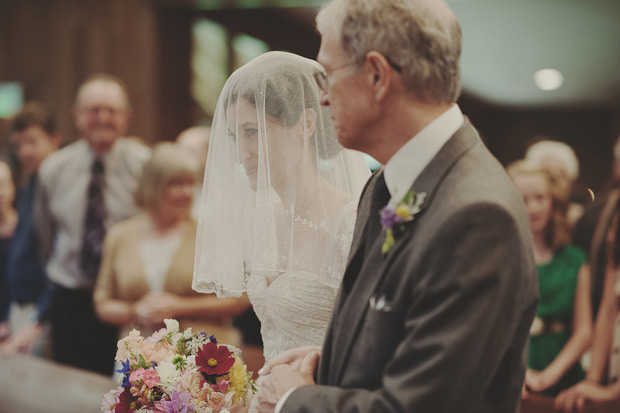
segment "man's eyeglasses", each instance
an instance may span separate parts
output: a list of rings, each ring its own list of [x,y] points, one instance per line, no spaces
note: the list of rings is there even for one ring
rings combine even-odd
[[[314,73],[314,78],[318,86],[321,91],[326,91],[328,86],[328,77],[326,72],[324,70]],[[385,57],[389,65],[398,73],[402,73],[402,67],[389,59],[389,58]],[[358,63],[357,61],[346,63],[329,69],[331,73],[335,71]]]

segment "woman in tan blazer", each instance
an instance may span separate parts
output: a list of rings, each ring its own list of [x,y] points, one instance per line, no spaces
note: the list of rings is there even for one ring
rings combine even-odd
[[[146,164],[136,195],[137,204],[142,208],[142,212],[127,220],[112,226],[106,235],[101,267],[94,293],[95,308],[101,319],[106,322],[125,327],[125,333],[132,328],[138,328],[145,337],[163,326],[164,318],[174,318],[179,321],[181,330],[191,326],[196,331],[204,331],[209,335],[214,334],[220,343],[240,345],[239,333],[231,326],[231,318],[244,310],[249,305],[242,299],[219,299],[214,295],[205,295],[193,291],[192,284],[196,230],[196,222],[191,216],[195,180],[198,166],[191,154],[176,144],[164,143],[157,146],[150,161]]]

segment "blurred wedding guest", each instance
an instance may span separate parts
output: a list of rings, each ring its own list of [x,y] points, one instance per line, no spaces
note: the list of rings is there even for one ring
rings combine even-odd
[[[17,213],[14,208],[13,204],[15,197],[15,188],[10,168],[6,163],[0,161],[0,341],[6,338],[10,332],[8,317],[10,305],[10,296],[8,286],[8,279],[5,271],[7,256],[18,219]]]
[[[202,189],[208,151],[210,131],[210,127],[204,126],[194,126],[183,131],[177,136],[176,141],[180,146],[188,150],[198,162],[199,167],[195,186],[194,203],[192,209],[192,216],[197,219],[199,210],[199,206],[202,195]]]
[[[42,161],[49,155],[57,150],[61,142],[54,117],[43,105],[37,102],[30,102],[12,119],[12,135],[21,169],[24,175],[23,184],[19,194],[17,206],[19,219],[8,255],[6,271],[8,275],[11,304],[10,315],[11,338],[0,347],[0,353],[9,354],[19,351],[49,357],[49,325],[44,321],[47,319],[50,294],[45,266],[40,254],[33,213],[36,188],[38,184],[37,172]]]
[[[526,205],[534,242],[534,256],[537,264],[539,284],[539,301],[536,315],[530,331],[529,361],[524,386],[524,397],[530,392],[554,395],[581,380],[584,375],[580,362],[580,358],[589,345],[592,327],[590,300],[589,273],[585,252],[570,244],[570,235],[568,219],[566,214],[568,195],[566,181],[544,166],[526,161],[518,161],[507,168],[510,175],[521,192]]]
[[[556,409],[569,413],[582,412],[587,402],[597,402],[620,401],[620,347],[620,241],[620,228],[619,224],[620,210],[616,199],[612,223],[605,234],[606,240],[603,247],[606,251],[605,278],[602,299],[597,316],[592,345],[592,360],[585,379],[581,382],[559,394],[555,401]]]
[[[101,260],[101,251],[106,228],[137,213],[134,195],[143,166],[150,156],[150,149],[133,139],[124,137],[131,117],[131,109],[126,87],[120,79],[108,74],[97,74],[85,80],[78,90],[73,111],[74,119],[80,139],[51,155],[42,163],[39,172],[40,183],[35,202],[35,216],[42,254],[48,260],[46,268],[53,290],[50,305],[50,320],[52,327],[52,357],[57,362],[108,375],[112,374],[118,331],[116,327],[100,321],[94,310],[92,295]]]
[[[592,297],[593,314],[597,314],[599,304],[602,298],[606,264],[607,260],[605,248],[599,248],[604,244],[607,231],[610,226],[617,202],[620,197],[620,134],[612,147],[613,161],[608,182],[601,191],[597,193],[593,202],[587,206],[582,216],[575,224],[572,235],[573,243],[588,253],[591,271]]]
[[[193,267],[197,224],[190,214],[193,200],[195,183],[199,165],[195,158],[184,149],[174,143],[162,143],[155,148],[152,158],[146,165],[136,193],[136,200],[142,211],[137,215],[110,228],[105,241],[102,264],[94,293],[95,309],[103,321],[128,329],[137,327],[145,336],[162,327],[164,318],[177,318],[182,329],[188,328],[216,335],[217,341],[238,346],[240,342],[237,331],[231,327],[231,318],[245,309],[246,303],[237,299],[219,299],[214,295],[203,295],[192,290]]]
[[[584,209],[584,205],[591,201],[590,195],[586,188],[581,185],[577,182],[579,175],[579,161],[572,147],[563,142],[549,139],[542,139],[528,147],[525,155],[525,159],[534,163],[545,166],[553,171],[566,181],[568,189],[569,199],[568,213],[569,222],[573,225],[582,216]]]

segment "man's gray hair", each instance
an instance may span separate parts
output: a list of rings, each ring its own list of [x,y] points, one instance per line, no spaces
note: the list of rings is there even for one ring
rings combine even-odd
[[[367,53],[373,50],[380,52],[391,62],[401,67],[403,80],[409,91],[419,100],[426,103],[439,104],[453,103],[458,99],[461,90],[459,62],[461,50],[461,29],[454,13],[443,0],[333,0],[320,11],[317,17],[317,25],[319,32],[324,33],[332,27],[340,27],[339,37],[341,46],[352,62],[362,64]]]

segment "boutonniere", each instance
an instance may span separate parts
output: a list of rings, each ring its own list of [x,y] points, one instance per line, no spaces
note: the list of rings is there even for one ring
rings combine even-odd
[[[393,246],[395,242],[395,232],[400,232],[404,230],[405,224],[413,220],[415,215],[419,212],[426,196],[426,192],[420,193],[413,191],[409,191],[401,201],[397,204],[395,209],[385,206],[381,209],[380,214],[381,225],[385,231],[385,240],[381,249],[382,254],[386,254]]]

